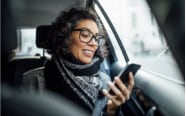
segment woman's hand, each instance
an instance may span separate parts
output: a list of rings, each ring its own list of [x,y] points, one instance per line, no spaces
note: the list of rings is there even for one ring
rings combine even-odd
[[[131,93],[134,86],[134,81],[132,72],[130,72],[129,75],[129,82],[127,87],[122,81],[121,81],[119,77],[115,77],[114,81],[115,83],[115,84],[111,82],[108,82],[108,85],[114,94],[109,93],[107,90],[103,89],[103,94],[108,97],[109,101],[108,99],[107,106],[107,113],[111,115],[111,116],[115,114],[116,109],[128,100],[129,100],[130,96]],[[117,84],[117,88],[116,86]]]

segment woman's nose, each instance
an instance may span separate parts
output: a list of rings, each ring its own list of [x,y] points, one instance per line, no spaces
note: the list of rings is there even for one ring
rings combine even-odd
[[[96,40],[94,36],[89,43],[88,44],[88,45],[97,46],[98,46],[98,42]]]

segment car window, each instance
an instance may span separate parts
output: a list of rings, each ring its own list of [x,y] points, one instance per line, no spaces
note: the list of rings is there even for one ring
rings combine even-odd
[[[117,0],[119,1],[115,2],[112,0],[99,0],[99,1],[103,8],[106,12],[115,28],[122,42],[122,44],[126,49],[127,54],[131,62],[135,62],[143,65],[143,67],[161,75],[168,77],[174,78],[175,79],[182,80],[182,76],[177,64],[174,59],[172,54],[167,45],[163,34],[158,26],[154,17],[150,11],[150,9],[147,4],[145,0]],[[117,56],[118,58],[120,60],[120,56]]]
[[[125,59],[122,53],[122,51],[118,43],[114,34],[109,25],[104,16],[100,10],[97,5],[95,5],[95,9],[97,12],[107,32],[108,37],[109,37],[108,41],[110,48],[109,46],[110,50],[111,48],[110,53],[111,51],[114,58],[114,61],[118,61],[120,64],[124,66],[126,63]],[[114,49],[111,49],[112,48]]]
[[[39,48],[36,47],[36,29],[34,28],[20,28],[18,29],[17,30],[18,43],[17,45],[16,54],[15,54],[17,57],[22,56],[42,56],[43,54],[43,49]],[[49,56],[47,53],[46,56]]]

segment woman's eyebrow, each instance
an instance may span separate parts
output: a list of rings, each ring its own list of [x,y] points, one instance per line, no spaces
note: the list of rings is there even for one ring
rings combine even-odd
[[[86,27],[78,27],[74,29],[86,29],[95,35],[100,35],[102,34],[98,31],[97,33],[93,33],[93,31],[90,31],[92,30]]]

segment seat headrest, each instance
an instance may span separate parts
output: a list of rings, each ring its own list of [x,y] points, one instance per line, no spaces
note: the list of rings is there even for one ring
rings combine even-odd
[[[45,44],[47,43],[46,42],[49,36],[50,31],[51,29],[51,25],[41,25],[37,27],[36,30],[36,46],[39,48],[49,49],[50,51],[50,46]]]

